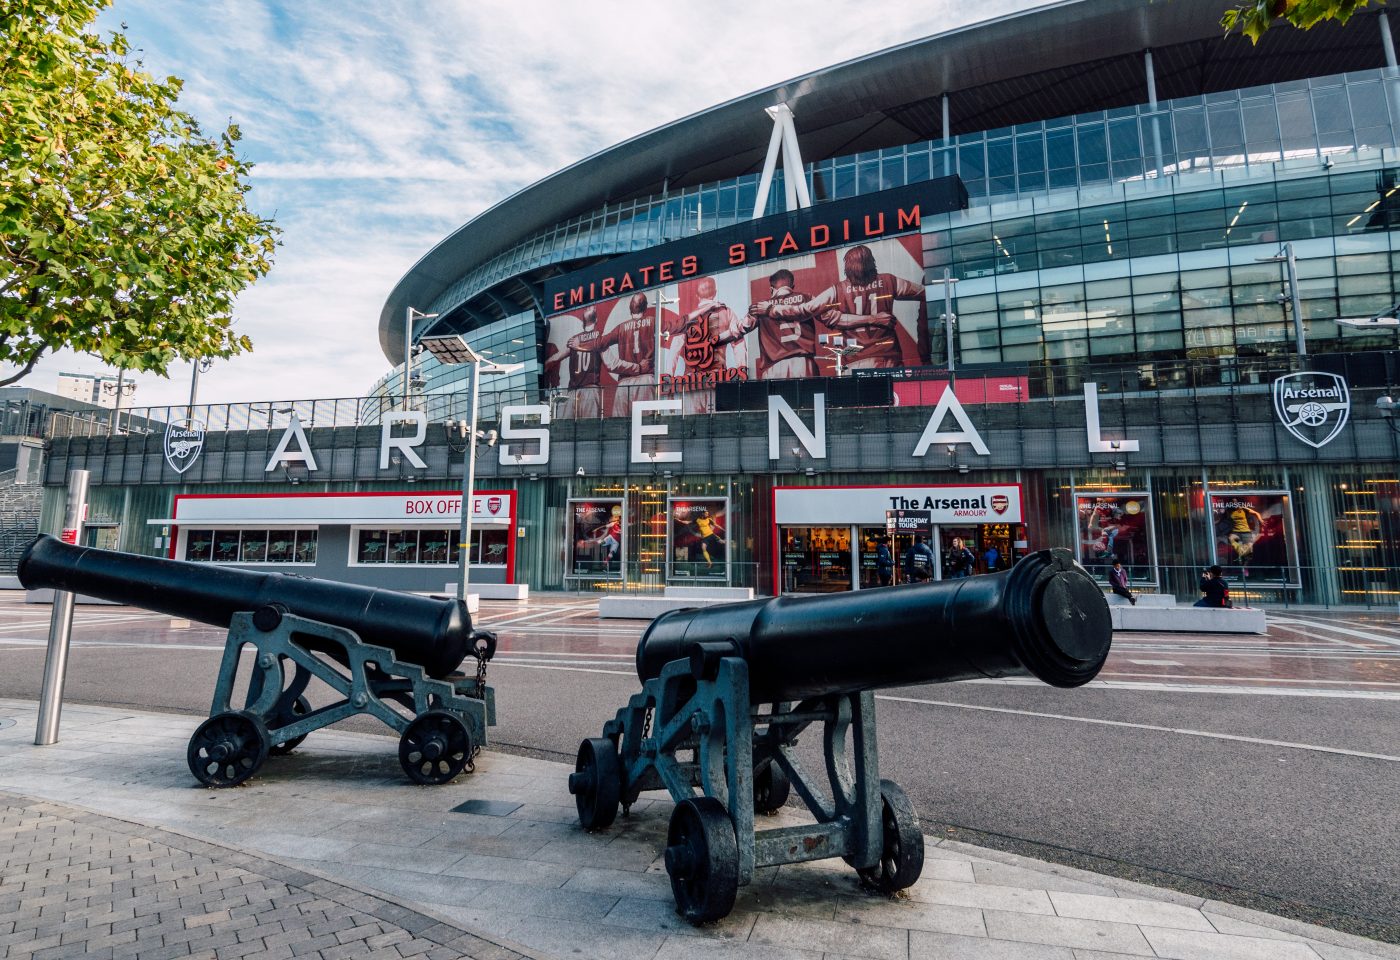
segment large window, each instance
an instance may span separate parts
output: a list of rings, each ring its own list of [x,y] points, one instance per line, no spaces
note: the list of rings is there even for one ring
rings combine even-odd
[[[353,564],[380,565],[450,566],[459,563],[458,528],[359,528],[352,535]],[[505,566],[507,559],[509,530],[502,528],[478,528],[473,529],[470,563],[474,566]]]
[[[315,564],[318,531],[314,529],[280,529],[250,528],[246,529],[193,529],[186,532],[184,554],[185,561],[255,564]]]

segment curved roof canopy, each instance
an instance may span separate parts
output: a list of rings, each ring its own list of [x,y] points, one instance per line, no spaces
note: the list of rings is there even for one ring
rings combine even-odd
[[[763,108],[786,102],[794,112],[805,162],[941,137],[941,96],[949,94],[952,135],[1146,102],[1144,50],[1152,49],[1159,100],[1384,66],[1383,49],[1374,17],[1356,17],[1346,28],[1329,22],[1305,32],[1286,27],[1270,30],[1256,47],[1240,35],[1225,36],[1219,25],[1224,0],[1067,0],[907,43],[762,89],[633,137],[567,167],[514,194],[472,219],[430,250],[394,287],[381,310],[378,339],[387,358],[395,365],[403,360],[403,322],[406,306],[428,306],[464,274],[536,232],[607,203],[660,191],[663,181],[676,188],[730,178],[761,169],[772,126]]]

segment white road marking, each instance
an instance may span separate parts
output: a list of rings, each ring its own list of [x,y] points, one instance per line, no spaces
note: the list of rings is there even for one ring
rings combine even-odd
[[[1400,647],[1400,638],[1367,631],[1356,630],[1318,621],[1275,618],[1275,622],[1283,624],[1290,624],[1301,623],[1316,629],[1325,630],[1393,646]]]
[[[1179,661],[1165,660],[1129,659],[1126,661],[1132,664],[1146,666],[1161,666],[1180,667],[1185,665]]]
[[[1178,728],[1105,719],[1073,716],[989,706],[881,695],[875,699],[915,704],[965,709],[1097,725],[1163,732],[1187,736],[1247,743],[1259,745],[1380,760],[1400,763],[1400,756],[1396,756],[1286,741],[1282,741],[1183,728]]]

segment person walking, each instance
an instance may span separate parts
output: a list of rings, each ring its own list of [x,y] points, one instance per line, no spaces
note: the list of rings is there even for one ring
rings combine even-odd
[[[1113,593],[1127,599],[1133,606],[1137,602],[1135,596],[1128,586],[1128,578],[1126,570],[1122,566],[1121,562],[1115,558],[1108,576],[1110,587]]]
[[[895,565],[889,543],[889,535],[881,535],[877,537],[876,558],[876,572],[879,586],[892,586]]]
[[[924,541],[923,535],[916,534],[913,543],[906,553],[904,559],[904,570],[907,582],[912,583],[926,582],[932,578],[935,560],[935,556],[932,550]]]
[[[1222,568],[1218,565],[1213,565],[1204,571],[1200,579],[1199,588],[1204,596],[1193,605],[1197,607],[1220,608],[1229,608],[1233,605],[1229,597],[1229,588],[1222,575]]]
[[[962,538],[955,537],[947,557],[945,572],[947,579],[956,579],[969,577],[973,574],[976,561],[975,555],[965,544]]]

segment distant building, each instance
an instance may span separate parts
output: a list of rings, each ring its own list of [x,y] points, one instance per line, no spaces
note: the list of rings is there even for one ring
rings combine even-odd
[[[59,374],[56,392],[59,396],[112,409],[116,404],[118,379],[110,376],[95,376],[88,374],[63,372]],[[123,385],[128,399],[135,391],[136,385],[134,381],[129,381]]]

